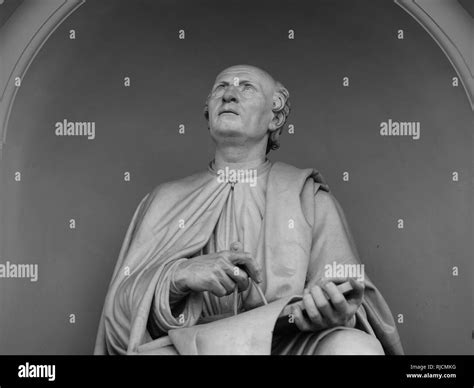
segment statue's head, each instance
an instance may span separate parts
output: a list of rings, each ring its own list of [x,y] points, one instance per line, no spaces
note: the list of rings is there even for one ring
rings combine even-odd
[[[257,143],[267,137],[267,154],[270,150],[279,148],[279,137],[290,111],[289,92],[280,82],[274,80],[266,71],[250,65],[236,65],[223,70],[217,77],[205,105],[204,114],[207,120],[211,136],[216,143],[237,142],[241,144]]]

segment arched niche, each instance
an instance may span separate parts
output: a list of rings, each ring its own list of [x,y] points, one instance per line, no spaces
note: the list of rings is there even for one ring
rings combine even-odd
[[[85,2],[85,0],[50,0],[46,1],[24,0],[15,10],[0,29],[0,139],[0,156],[2,147],[6,140],[8,120],[18,88],[21,87],[21,82],[35,57],[49,37],[66,18]],[[20,79],[20,87],[18,84]]]
[[[474,19],[472,15],[472,9],[468,9],[467,3],[456,0],[432,1],[434,0],[395,0],[395,2],[414,18],[430,35],[440,47],[447,57],[456,71],[463,85],[472,108],[474,111]]]

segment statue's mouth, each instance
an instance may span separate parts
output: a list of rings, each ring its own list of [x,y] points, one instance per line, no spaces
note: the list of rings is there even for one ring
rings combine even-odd
[[[219,116],[223,114],[232,114],[237,115],[239,114],[235,111],[230,109],[224,109],[226,110],[222,110],[219,114]]]

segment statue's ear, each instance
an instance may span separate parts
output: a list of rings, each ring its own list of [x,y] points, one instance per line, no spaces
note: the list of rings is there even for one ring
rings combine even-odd
[[[273,117],[269,125],[269,128],[268,128],[270,132],[274,132],[278,127],[277,125],[278,121],[277,114],[275,113],[273,113]]]
[[[269,125],[269,130],[272,132],[279,128],[284,124],[285,120],[285,115],[283,111],[279,111],[277,112],[273,111],[273,117]]]
[[[274,131],[279,128],[284,124],[285,120],[284,108],[286,103],[285,98],[282,93],[276,92],[273,96],[272,109],[274,116],[269,126],[269,131]]]

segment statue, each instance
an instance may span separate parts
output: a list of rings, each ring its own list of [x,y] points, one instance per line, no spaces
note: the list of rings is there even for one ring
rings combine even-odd
[[[206,170],[183,179],[161,184],[143,198],[136,210],[125,237],[105,301],[95,347],[95,354],[404,354],[392,315],[383,297],[364,272],[342,210],[319,172],[313,169],[300,169],[281,162],[271,163],[267,157],[270,152],[279,148],[280,135],[290,111],[289,94],[286,88],[265,71],[254,66],[238,65],[226,69],[219,74],[207,99],[204,112],[210,134],[216,146],[214,159]]]

